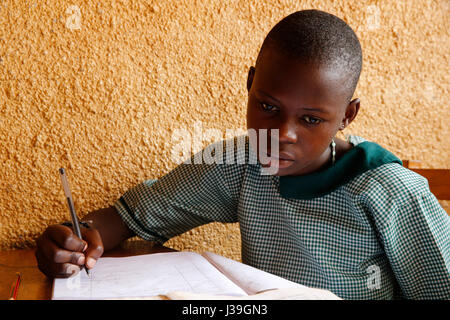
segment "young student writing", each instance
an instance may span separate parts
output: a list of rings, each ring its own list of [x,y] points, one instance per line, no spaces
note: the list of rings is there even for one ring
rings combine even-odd
[[[163,243],[169,239],[193,228],[214,221],[227,223],[239,222],[242,240],[242,259],[245,263],[307,286],[327,289],[344,299],[450,299],[449,218],[429,189],[425,179],[402,166],[399,159],[379,145],[354,136],[345,141],[335,137],[337,132],[347,127],[357,116],[360,105],[360,99],[352,99],[362,67],[362,54],[360,44],[354,32],[345,22],[331,14],[315,10],[306,10],[293,13],[282,20],[270,31],[263,43],[254,67],[250,68],[247,82],[248,96],[247,129],[278,129],[279,156],[271,153],[269,137],[267,156],[271,162],[243,163],[182,164],[155,182],[146,181],[127,191],[113,206],[90,213],[84,219],[92,221],[82,232],[83,242],[67,226],[52,225],[38,238],[36,255],[40,270],[50,277],[67,277],[79,266],[93,267],[103,252],[116,246],[125,239],[137,235],[144,239]],[[259,146],[246,138],[245,158]],[[277,168],[274,174],[261,174],[261,168],[270,166]],[[257,134],[257,140],[265,139],[264,135]]]

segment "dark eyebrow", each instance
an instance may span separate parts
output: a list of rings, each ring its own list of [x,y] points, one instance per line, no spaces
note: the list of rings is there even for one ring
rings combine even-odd
[[[307,111],[317,112],[324,113],[328,113],[328,112],[322,109],[318,108],[312,108],[308,107],[306,108],[302,108],[302,110]]]
[[[309,107],[305,107],[300,109],[307,111],[325,113],[329,113],[325,110],[320,108]],[[281,105],[283,104],[277,99],[266,93],[265,92],[258,89],[259,90],[255,90],[260,94],[263,95],[268,98],[272,100]]]

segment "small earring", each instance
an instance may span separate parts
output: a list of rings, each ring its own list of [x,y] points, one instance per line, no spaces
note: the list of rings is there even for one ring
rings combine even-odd
[[[330,146],[331,148],[332,161],[332,165],[336,164],[335,163],[336,149],[336,144],[334,140],[334,138],[333,138]]]

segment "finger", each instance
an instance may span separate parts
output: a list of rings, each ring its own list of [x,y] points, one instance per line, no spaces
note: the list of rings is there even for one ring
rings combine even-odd
[[[70,263],[79,265],[83,265],[85,262],[85,258],[84,254],[74,251],[70,251],[59,248],[52,240],[45,241],[45,237],[44,239],[39,239],[37,242],[39,249],[47,259],[52,263]]]
[[[44,234],[54,242],[60,247],[70,251],[75,251],[82,252],[85,248],[87,246],[86,242],[82,240],[74,234],[71,228],[65,226],[59,225],[52,225],[47,228]]]
[[[53,263],[48,263],[48,260],[43,256],[42,252],[37,250],[35,253],[36,258],[38,263],[38,267],[40,271],[44,273],[47,277],[52,278],[66,278],[76,274],[80,271],[80,267],[76,265],[68,263],[63,263],[59,264]]]
[[[59,248],[56,244],[45,236],[41,236],[36,240],[37,246],[37,251],[41,252],[43,256],[47,259],[49,263],[69,263],[81,265],[85,263],[85,258],[84,254]]]
[[[99,233],[96,229],[83,229],[83,239],[85,239],[88,244],[88,246],[85,252],[86,262],[86,267],[90,269],[94,267],[98,258],[102,256],[104,249],[101,237]]]

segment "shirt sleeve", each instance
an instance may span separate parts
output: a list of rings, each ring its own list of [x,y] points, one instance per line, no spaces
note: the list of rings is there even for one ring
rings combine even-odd
[[[188,163],[183,163],[158,180],[148,180],[130,189],[114,204],[119,214],[130,229],[143,239],[163,243],[173,237],[183,233],[195,227],[212,222],[222,222],[226,223],[237,222],[237,203],[235,192],[232,192],[229,186],[230,181],[236,173],[233,166],[217,163],[208,164],[204,163],[196,164],[193,160],[197,155],[193,155]]]
[[[389,221],[381,231],[381,235],[385,251],[390,262],[392,269],[399,284],[404,298],[409,299],[450,299],[450,254],[449,250],[450,238],[450,218],[432,193],[428,192],[422,192],[414,195],[407,201],[397,208],[394,214],[390,216]]]

